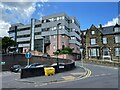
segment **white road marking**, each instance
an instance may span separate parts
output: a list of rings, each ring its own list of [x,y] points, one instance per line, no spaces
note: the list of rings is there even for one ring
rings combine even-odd
[[[94,75],[96,77],[101,75]]]
[[[101,74],[101,76],[107,75],[105,74]]]

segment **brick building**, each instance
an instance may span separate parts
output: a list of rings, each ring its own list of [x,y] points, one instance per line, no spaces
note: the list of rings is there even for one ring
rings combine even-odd
[[[115,26],[102,27],[102,26],[101,24],[99,28],[98,28],[93,25],[86,31],[86,58],[89,59],[100,59],[112,61],[110,60],[119,60],[120,56],[120,25],[116,24]]]

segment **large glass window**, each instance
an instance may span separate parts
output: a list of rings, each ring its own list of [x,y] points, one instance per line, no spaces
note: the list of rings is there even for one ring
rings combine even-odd
[[[103,44],[107,44],[107,38],[105,36],[103,39]]]
[[[96,44],[96,39],[91,39],[91,45],[92,45]]]
[[[120,43],[120,36],[115,36],[115,43]]]
[[[120,48],[115,48],[115,56],[119,56],[120,54]]]

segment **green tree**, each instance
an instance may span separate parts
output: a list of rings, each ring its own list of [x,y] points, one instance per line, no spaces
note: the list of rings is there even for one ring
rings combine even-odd
[[[16,44],[16,42],[9,37],[6,37],[6,36],[2,38],[2,48],[6,54],[8,48],[11,46],[15,46]]]
[[[60,54],[58,55],[63,54],[72,54],[73,53],[73,49],[72,49],[69,47],[65,47],[62,49],[58,50],[55,52],[54,53],[55,55]]]

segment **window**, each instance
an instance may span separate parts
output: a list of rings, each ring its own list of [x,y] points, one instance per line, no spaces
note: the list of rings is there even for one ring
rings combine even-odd
[[[51,21],[54,21],[54,18],[52,18]]]
[[[96,49],[94,48],[95,49],[91,49],[91,56],[96,56]]]
[[[54,29],[52,26],[51,30],[53,31]]]
[[[107,38],[105,36],[103,39],[103,44],[107,44]]]
[[[52,21],[52,19],[48,19],[51,21]]]
[[[41,24],[39,24],[34,26],[36,27],[34,28],[41,27]]]
[[[61,20],[59,19],[61,18],[57,17],[57,21]]]
[[[53,38],[56,38],[56,35],[54,35]]]
[[[59,17],[60,20],[62,20],[62,17]]]
[[[116,32],[120,32],[120,28],[119,27],[115,27],[114,30]]]
[[[64,35],[61,36],[64,38]]]
[[[73,32],[77,30],[76,29],[72,29]]]
[[[60,24],[59,29],[62,29],[62,26]]]
[[[52,28],[55,30],[58,28],[56,27]]]
[[[47,21],[45,20],[42,22],[45,23]]]
[[[62,26],[63,29],[65,29],[65,26]]]
[[[91,45],[96,44],[96,39],[91,39]]]
[[[65,19],[64,15],[63,17],[62,15],[62,19]]]
[[[92,36],[94,33],[95,35],[95,31],[91,31]]]
[[[72,23],[74,23],[74,19],[72,19]]]
[[[54,44],[53,47],[54,51],[56,48],[56,46]]]
[[[115,43],[120,43],[120,36],[115,36]]]
[[[73,37],[72,35],[71,39],[75,39],[74,35]]]
[[[110,52],[109,48],[103,48],[103,56],[109,56]]]
[[[84,32],[84,35],[86,35],[86,32]]]
[[[120,54],[120,48],[115,48],[115,56],[119,56]]]

